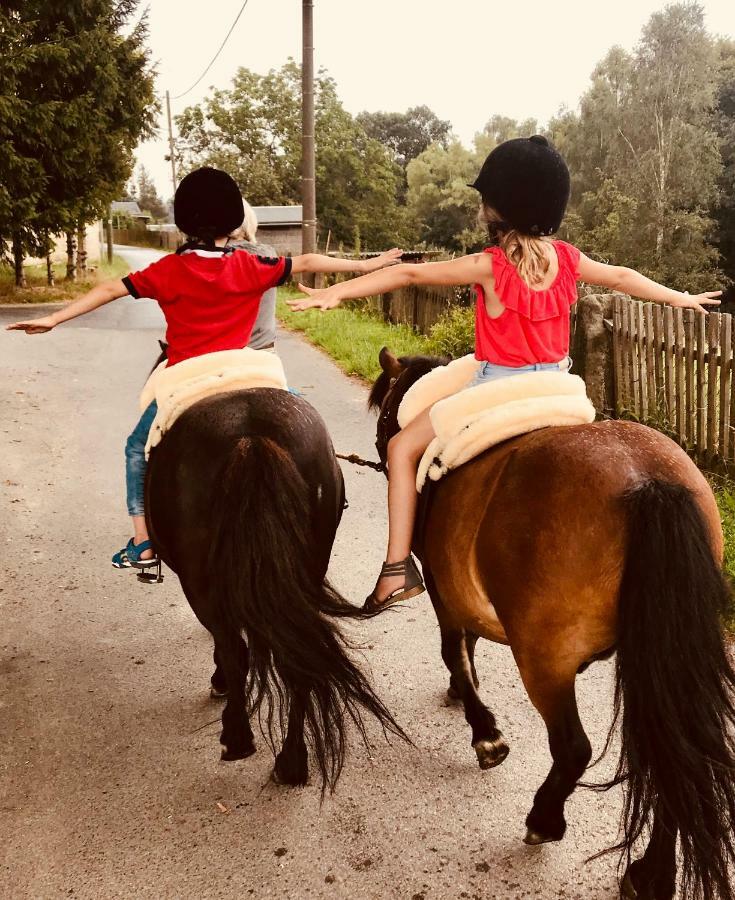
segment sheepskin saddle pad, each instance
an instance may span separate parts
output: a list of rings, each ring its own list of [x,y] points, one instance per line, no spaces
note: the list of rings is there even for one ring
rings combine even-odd
[[[436,437],[429,445],[420,463],[417,475],[417,490],[421,491],[427,477],[436,481],[449,471],[472,459],[487,449],[512,437],[549,426],[578,425],[594,421],[596,411],[587,396],[584,381],[577,376],[555,371],[531,372],[468,387],[479,366],[473,356],[467,356],[432,370],[420,379],[406,392],[398,412],[398,423],[402,429],[428,407]]]
[[[287,389],[287,383],[282,363],[277,355],[269,351],[245,348],[210,353],[188,359],[170,367],[163,362],[151,374],[140,396],[140,410],[144,411],[153,400],[157,401],[158,410],[150,430],[146,448],[146,455],[158,444],[165,433],[185,410],[198,401],[215,394],[235,390],[254,388],[268,388]]]

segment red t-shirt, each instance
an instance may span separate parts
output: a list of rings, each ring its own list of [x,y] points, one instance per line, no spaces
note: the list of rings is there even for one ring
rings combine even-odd
[[[271,258],[256,256],[244,250],[219,249],[215,250],[195,249],[163,257],[139,272],[132,273],[122,280],[134,298],[146,297],[155,299],[159,304],[167,321],[168,365],[173,365],[186,359],[212,352],[246,347],[256,319],[261,298],[265,291],[286,281],[291,273],[291,259],[284,257]]]
[[[476,359],[504,366],[518,367],[539,363],[556,363],[568,356],[570,335],[570,309],[577,299],[577,282],[580,251],[564,241],[554,241],[559,267],[556,278],[546,290],[533,290],[523,280],[500,247],[487,248],[484,252],[491,253],[495,294],[506,309],[499,317],[493,319],[487,314],[483,287],[475,284],[477,296],[476,319]]]

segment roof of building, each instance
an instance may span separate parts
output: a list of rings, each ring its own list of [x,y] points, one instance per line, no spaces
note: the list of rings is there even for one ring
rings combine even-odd
[[[150,218],[150,215],[142,212],[137,201],[112,201],[111,206],[111,212],[126,215]]]
[[[290,206],[257,206],[253,207],[259,225],[301,225],[303,220],[303,211],[301,205],[294,205]]]

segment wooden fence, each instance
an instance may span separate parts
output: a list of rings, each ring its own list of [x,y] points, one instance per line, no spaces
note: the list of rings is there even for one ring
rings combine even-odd
[[[631,416],[669,434],[706,466],[719,463],[731,468],[735,460],[735,392],[733,388],[733,327],[731,314],[706,313],[635,301],[616,295],[612,305],[612,347],[615,393],[615,413],[620,416]]]
[[[435,323],[454,306],[466,304],[469,295],[452,287],[432,287],[421,285],[411,285],[399,290],[367,299],[367,308],[382,317],[388,323],[410,325],[422,334],[427,335]]]

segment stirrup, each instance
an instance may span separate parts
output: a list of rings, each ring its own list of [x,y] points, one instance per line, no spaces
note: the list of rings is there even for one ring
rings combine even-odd
[[[131,562],[132,566],[140,570],[137,573],[137,580],[146,584],[162,583],[164,579],[161,569],[162,567],[161,560],[157,557],[137,562]],[[152,568],[156,571],[147,571]]]
[[[384,562],[381,568],[379,579],[385,576],[404,576],[404,587],[393,591],[382,601],[378,600],[374,591],[368,596],[363,606],[363,611],[370,613],[378,613],[399,601],[409,599],[425,591],[425,586],[411,554],[403,560],[396,563],[390,563]]]

